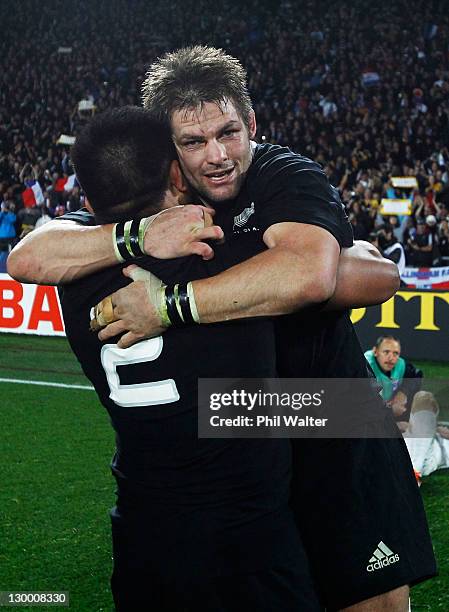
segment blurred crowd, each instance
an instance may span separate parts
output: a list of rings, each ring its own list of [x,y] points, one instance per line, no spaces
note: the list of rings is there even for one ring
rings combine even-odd
[[[227,0],[213,6],[205,0],[172,0],[169,7],[161,0],[100,0],[96,1],[50,0],[38,4],[35,0],[4,0],[0,5],[2,70],[0,74],[0,245],[11,241],[48,219],[83,205],[82,193],[71,179],[70,140],[92,115],[109,107],[140,102],[140,86],[150,61],[167,50],[198,43],[220,46],[239,58],[248,70],[249,87],[258,121],[257,140],[283,144],[321,163],[333,184],[338,187],[346,204],[356,238],[369,239],[385,251],[401,244],[401,260],[412,266],[449,265],[449,20],[445,1],[399,0],[388,3],[378,0],[259,0],[235,2]],[[411,216],[382,215],[381,198],[411,198]],[[415,176],[418,187],[403,191],[393,188],[392,176]]]

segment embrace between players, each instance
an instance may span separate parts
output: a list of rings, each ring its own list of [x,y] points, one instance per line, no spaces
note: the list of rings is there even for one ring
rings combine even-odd
[[[144,109],[128,107],[96,116],[78,138],[71,157],[92,211],[71,214],[30,234],[9,256],[8,271],[21,280],[59,284],[68,340],[111,418],[118,439],[112,467],[118,486],[116,507],[111,511],[114,557],[112,586],[116,610],[292,611],[301,610],[408,610],[408,586],[434,575],[436,570],[424,512],[405,445],[395,431],[390,412],[374,397],[366,437],[333,440],[237,439],[197,439],[197,379],[282,377],[367,378],[366,363],[346,308],[383,301],[395,292],[397,281],[395,267],[362,244],[353,246],[351,230],[338,195],[317,164],[280,146],[253,144],[256,127],[243,69],[237,60],[214,48],[194,47],[163,56],[150,67],[144,87]],[[97,335],[89,330],[90,310],[112,292],[113,321]],[[369,439],[369,428],[381,426],[391,437]],[[370,559],[383,557],[394,560],[369,572]],[[152,275],[124,269],[133,260]],[[203,216],[213,215],[214,225],[204,226]]]

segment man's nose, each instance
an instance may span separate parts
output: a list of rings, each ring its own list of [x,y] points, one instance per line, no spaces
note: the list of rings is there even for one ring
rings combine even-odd
[[[206,148],[206,159],[208,163],[216,165],[220,165],[228,159],[226,147],[215,139],[208,142]]]

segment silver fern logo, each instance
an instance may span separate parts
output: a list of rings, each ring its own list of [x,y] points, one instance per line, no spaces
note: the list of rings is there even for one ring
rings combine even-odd
[[[234,217],[234,225],[233,229],[236,227],[243,227],[247,222],[250,217],[254,214],[255,210],[255,204],[256,203],[252,202],[250,207],[245,208],[240,214]]]

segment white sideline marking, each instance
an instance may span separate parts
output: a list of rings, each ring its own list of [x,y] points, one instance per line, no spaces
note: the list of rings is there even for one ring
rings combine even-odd
[[[43,386],[52,387],[64,388],[79,389],[90,390],[94,390],[93,386],[71,384],[57,383],[52,382],[38,381],[19,379],[0,378],[0,382],[23,384]]]

